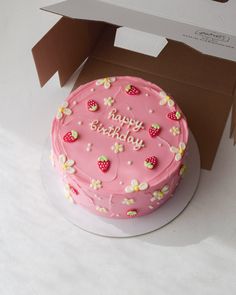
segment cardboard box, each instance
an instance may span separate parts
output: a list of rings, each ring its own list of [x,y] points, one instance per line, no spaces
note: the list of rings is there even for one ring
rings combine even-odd
[[[60,3],[47,8],[47,10],[64,15],[54,27],[38,42],[32,50],[41,86],[42,86],[58,71],[61,85],[62,87],[78,67],[86,60],[84,67],[75,84],[74,88],[87,81],[107,76],[128,75],[138,76],[156,83],[174,97],[187,116],[190,128],[197,140],[201,155],[202,168],[211,169],[230,109],[233,104],[231,135],[236,143],[236,62],[218,58],[203,54],[187,45],[170,39],[160,54],[156,57],[120,48],[114,46],[117,28],[123,26],[151,34],[159,34],[153,29],[154,23],[158,28],[160,35],[169,37],[164,34],[168,21],[152,15],[147,18],[147,13],[124,8],[100,1],[90,0],[85,1],[73,0]],[[169,20],[168,30],[174,34],[176,21]],[[107,3],[114,0],[106,0]],[[232,58],[229,53],[228,58]]]

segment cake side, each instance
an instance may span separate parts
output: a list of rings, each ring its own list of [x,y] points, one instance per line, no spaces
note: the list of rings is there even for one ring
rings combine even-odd
[[[76,204],[80,204],[96,214],[113,218],[125,218],[145,215],[160,207],[173,193],[179,182],[185,167],[183,164],[188,141],[188,128],[186,119],[178,106],[171,97],[156,85],[142,79],[134,77],[112,77],[90,82],[77,88],[67,99],[65,103],[58,109],[57,115],[53,122],[52,129],[52,155],[54,164],[61,174],[66,184],[66,194]]]

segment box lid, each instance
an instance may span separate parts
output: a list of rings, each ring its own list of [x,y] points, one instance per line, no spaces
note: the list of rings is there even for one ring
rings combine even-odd
[[[122,26],[165,37],[182,42],[204,53],[223,58],[236,61],[236,20],[235,16],[236,6],[236,2],[232,0],[222,3],[211,0],[150,0],[147,2],[140,0],[105,0],[101,1],[97,0],[68,0],[57,4],[48,6],[42,9],[72,18],[92,20],[107,22],[118,26]]]

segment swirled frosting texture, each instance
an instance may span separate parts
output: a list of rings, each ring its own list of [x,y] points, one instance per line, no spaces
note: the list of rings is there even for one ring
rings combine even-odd
[[[64,103],[58,110],[52,125],[52,157],[56,167],[60,172],[66,184],[66,195],[76,204],[80,204],[96,214],[112,218],[126,218],[142,216],[151,212],[159,207],[172,196],[174,191],[180,180],[183,169],[183,164],[188,141],[188,126],[185,118],[175,101],[156,85],[142,79],[134,77],[123,76],[100,79],[81,86],[71,93]]]

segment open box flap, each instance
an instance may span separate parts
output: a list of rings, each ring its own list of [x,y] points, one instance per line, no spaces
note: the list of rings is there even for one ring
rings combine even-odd
[[[82,13],[87,12],[90,5],[98,5],[103,8],[107,8],[109,13],[113,7],[117,10],[118,7],[128,10],[139,12],[143,14],[152,15],[157,17],[161,17],[179,22],[196,26],[201,26],[210,30],[221,31],[225,33],[235,35],[235,20],[236,2],[232,0],[176,0],[149,0],[146,2],[142,0],[86,0],[88,1],[80,0],[68,0],[42,8],[52,12],[63,14],[67,14],[67,16],[75,18],[81,18]],[[89,16],[95,13],[90,11],[89,11]],[[225,21],[221,21],[223,17]],[[224,3],[218,3],[220,2],[226,2]]]
[[[38,74],[41,87],[58,71],[61,86],[63,86],[70,77],[90,54],[104,26],[103,23],[75,20],[63,17],[48,32],[33,48],[32,51]]]
[[[180,4],[176,10],[177,15],[180,7],[182,7],[180,2],[184,2],[185,12],[179,15],[185,16],[187,23],[183,22],[181,17],[171,19],[173,15],[172,1],[168,0],[156,0],[151,1],[153,9],[145,9],[142,1],[118,1],[119,6],[115,1],[83,0],[69,0],[42,8],[43,10],[76,19],[83,19],[107,22],[118,26],[122,26],[165,37],[174,40],[182,42],[206,54],[236,61],[236,33],[235,28],[236,26],[235,17],[232,12],[236,10],[236,4],[231,1],[223,6],[219,3],[208,0],[200,2],[195,0],[177,0]],[[187,16],[193,14],[193,20],[195,15],[200,15],[204,22],[205,27],[202,27],[200,23],[195,20],[195,26],[189,16]],[[189,4],[191,3],[196,7],[197,11]],[[131,3],[133,3],[133,7],[128,7]],[[222,22],[222,15],[226,19]],[[219,28],[224,28],[223,33]],[[211,16],[215,14],[215,19]],[[139,6],[143,8],[138,10]],[[206,15],[205,19],[202,15]]]

